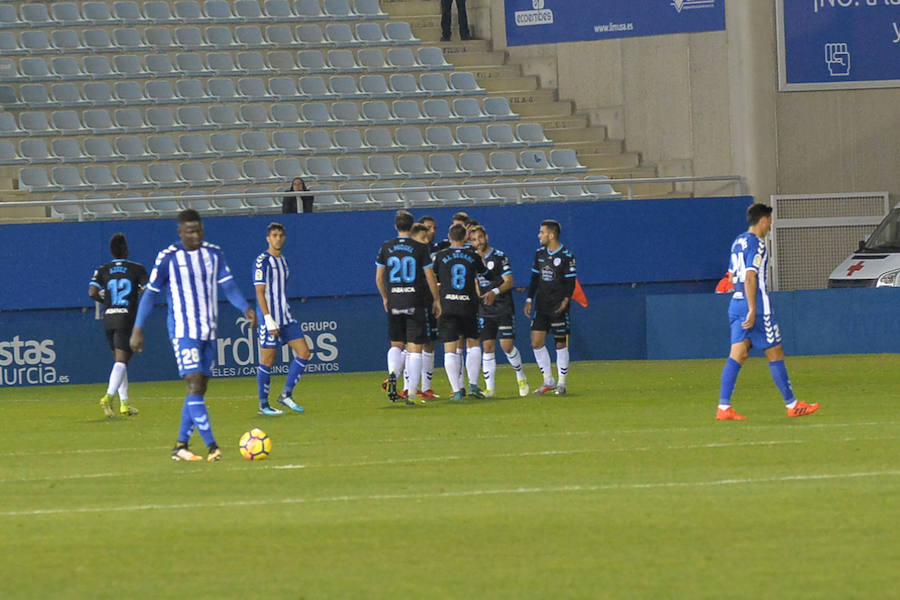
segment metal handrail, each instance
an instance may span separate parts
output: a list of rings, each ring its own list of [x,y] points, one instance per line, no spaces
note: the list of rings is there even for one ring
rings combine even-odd
[[[588,180],[581,178],[574,178],[570,180],[518,181],[487,183],[472,183],[439,185],[399,186],[379,188],[361,187],[352,189],[322,188],[306,190],[310,195],[325,194],[339,197],[364,193],[404,193],[427,192],[434,190],[453,191],[484,189],[524,189],[534,187],[555,187],[575,185],[595,185],[626,186],[627,194],[616,193],[620,198],[633,199],[633,185],[648,183],[673,183],[724,182],[737,186],[738,195],[745,195],[746,191],[743,177],[738,175],[695,177],[691,176],[657,177]],[[268,197],[290,195],[292,190],[274,190],[263,192],[239,192],[193,193],[189,196],[178,194],[150,197],[141,195],[132,197],[122,196],[86,199],[81,198],[38,201],[33,200],[23,201],[0,202],[0,208],[25,207],[48,207],[62,205],[75,205],[81,208],[95,204],[113,203],[122,205],[161,201],[210,200],[228,198],[239,198]]]

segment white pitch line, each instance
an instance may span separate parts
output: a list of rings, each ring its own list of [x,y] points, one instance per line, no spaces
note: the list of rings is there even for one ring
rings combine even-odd
[[[39,509],[33,510],[0,512],[0,517],[33,516],[174,510],[270,506],[320,503],[325,504],[347,502],[413,500],[510,495],[527,495],[669,488],[689,488],[830,480],[876,477],[891,477],[900,475],[900,470],[842,473],[827,473],[758,478],[739,478],[698,481],[685,481],[595,484],[541,487],[529,487],[478,489],[427,493],[341,495],[320,497],[242,500],[169,504],[146,504],[126,506]]]

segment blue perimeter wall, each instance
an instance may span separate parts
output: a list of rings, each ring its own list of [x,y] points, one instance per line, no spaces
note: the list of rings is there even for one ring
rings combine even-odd
[[[734,236],[745,229],[744,212],[753,199],[745,196],[608,202],[535,204],[503,207],[466,207],[467,212],[487,227],[493,245],[510,254],[517,286],[527,286],[540,221],[551,217],[562,224],[562,241],[576,253],[579,277],[591,302],[589,309],[573,306],[572,356],[574,360],[654,358],[656,303],[647,301],[660,295],[720,301],[710,293],[727,266],[727,253]],[[57,223],[0,226],[0,373],[0,386],[106,381],[111,361],[101,324],[93,319],[93,304],[86,295],[93,268],[109,260],[108,239],[119,230],[128,236],[132,259],[151,267],[158,251],[177,239],[174,219],[109,222]],[[393,235],[393,211],[206,218],[206,240],[222,245],[240,287],[252,299],[250,273],[252,261],[265,247],[265,226],[274,219],[284,223],[289,234],[285,253],[293,268],[288,294],[314,353],[311,372],[384,370],[387,326],[374,284],[374,260],[381,243]],[[233,308],[224,304],[220,312],[218,376],[253,375],[257,350],[246,325]],[[133,360],[128,377],[135,381],[177,378],[165,329],[165,308],[158,305],[148,326],[146,352]],[[439,231],[445,231],[456,208],[413,211],[417,218],[429,212],[438,220]],[[522,315],[517,321],[518,345],[528,359],[528,322]],[[522,308],[523,292],[516,292],[517,310]],[[724,324],[714,326],[727,335]]]

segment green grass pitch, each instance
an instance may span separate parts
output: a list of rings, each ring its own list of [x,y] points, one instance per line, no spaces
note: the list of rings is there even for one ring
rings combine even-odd
[[[142,411],[137,417],[106,420],[97,404],[103,385],[0,389],[0,556],[0,598],[576,598],[895,598],[900,551],[900,472],[897,405],[900,400],[900,357],[878,356],[790,357],[787,363],[799,398],[824,405],[814,416],[788,420],[763,358],[751,359],[741,373],[734,403],[747,422],[714,422],[721,360],[575,363],[571,370],[568,397],[518,397],[509,367],[499,369],[499,398],[449,404],[443,370],[436,369],[435,388],[445,398],[417,408],[391,404],[380,391],[381,373],[308,375],[295,396],[308,412],[267,419],[256,415],[255,379],[212,380],[207,398],[214,431],[226,454],[221,463],[173,463],[170,458],[184,394],[182,381],[131,384],[132,403]],[[263,428],[275,441],[270,460],[252,463],[239,457],[237,438],[254,425]],[[534,365],[526,365],[532,386],[540,381]],[[196,434],[191,447],[206,455]]]

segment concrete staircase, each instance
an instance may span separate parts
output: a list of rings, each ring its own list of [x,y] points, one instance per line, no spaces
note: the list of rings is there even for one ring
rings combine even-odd
[[[589,175],[605,175],[611,178],[644,178],[657,176],[657,168],[651,165],[642,165],[640,153],[626,150],[624,140],[610,139],[605,126],[591,123],[587,115],[578,112],[574,102],[559,98],[558,89],[542,88],[538,76],[523,74],[522,65],[510,62],[506,52],[494,50],[491,40],[477,39],[464,42],[458,41],[440,42],[440,4],[435,0],[381,0],[382,10],[390,14],[392,19],[409,22],[415,35],[426,44],[442,47],[446,60],[460,70],[472,72],[481,86],[491,95],[505,96],[523,121],[538,122],[543,126],[546,136],[554,141],[555,147],[575,149],[580,162],[587,167]],[[633,195],[641,197],[664,197],[674,192],[674,185],[665,183],[633,184]],[[479,8],[469,6],[470,23],[475,22],[471,13]],[[454,13],[453,38],[458,39]],[[626,192],[625,186],[615,186],[617,191]],[[473,34],[479,38],[482,32],[475,30]]]

